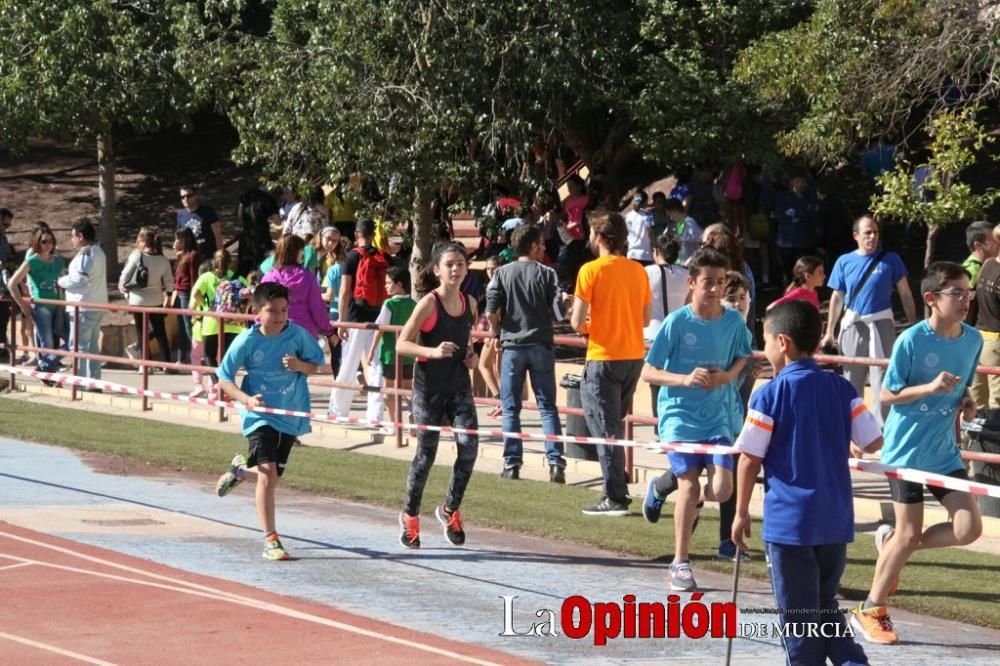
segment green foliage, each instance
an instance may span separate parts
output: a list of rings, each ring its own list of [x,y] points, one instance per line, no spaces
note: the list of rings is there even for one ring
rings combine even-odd
[[[900,161],[895,169],[879,177],[878,182],[883,192],[872,197],[872,209],[877,215],[935,226],[941,226],[960,221],[969,221],[982,216],[991,205],[1000,198],[1000,190],[992,188],[982,193],[973,193],[971,187],[960,180],[962,172],[974,164],[978,153],[995,140],[977,124],[974,109],[967,108],[959,111],[944,111],[935,115],[928,123],[930,142],[928,146],[930,156],[926,163],[915,166],[905,161]],[[920,188],[915,187],[914,172],[919,168],[926,169],[928,174]]]
[[[9,149],[22,150],[29,135],[44,135],[67,141],[90,141],[122,124],[146,133],[187,117],[196,104],[184,80],[175,73],[168,7],[175,1],[135,0],[128,2],[109,0],[0,0],[0,133]]]

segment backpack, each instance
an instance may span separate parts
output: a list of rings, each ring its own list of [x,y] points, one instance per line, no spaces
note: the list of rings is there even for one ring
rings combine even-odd
[[[370,307],[380,307],[387,297],[385,282],[386,276],[390,263],[384,252],[375,248],[358,248],[360,259],[354,281],[353,297],[356,301],[360,301]]]
[[[238,279],[232,278],[221,279],[216,288],[213,306],[213,310],[222,313],[238,313],[242,312],[243,306],[242,292],[244,287],[242,282]]]

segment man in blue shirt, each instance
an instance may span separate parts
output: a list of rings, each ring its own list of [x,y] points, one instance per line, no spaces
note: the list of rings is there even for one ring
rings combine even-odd
[[[746,548],[745,539],[750,536],[749,505],[759,470],[763,467],[765,482],[763,539],[770,564],[772,582],[781,624],[811,623],[818,637],[802,628],[790,630],[784,640],[789,664],[818,664],[868,664],[864,651],[847,633],[844,617],[839,611],[836,596],[846,561],[846,546],[855,536],[849,461],[852,440],[867,451],[876,451],[883,443],[878,424],[852,386],[838,375],[822,371],[812,358],[821,334],[821,318],[814,306],[802,301],[787,301],[768,311],[764,324],[765,354],[777,374],[774,379],[752,395],[745,425],[734,447],[742,453],[736,479],[738,498],[731,539],[741,548]]]
[[[807,181],[803,175],[795,175],[790,179],[788,190],[777,193],[774,205],[774,214],[776,226],[776,236],[775,243],[785,283],[792,282],[792,271],[796,261],[803,256],[814,254],[818,239],[818,217],[819,207],[815,196],[807,190]]]
[[[837,344],[844,355],[887,359],[895,340],[895,329],[891,300],[893,286],[898,291],[908,322],[913,323],[916,319],[915,305],[908,281],[906,269],[898,254],[879,250],[880,229],[878,224],[871,216],[863,216],[854,222],[853,234],[858,250],[838,257],[827,284],[833,290],[829,306],[829,317],[822,346],[834,345],[836,327],[842,311],[844,315]],[[888,410],[882,408],[879,399],[883,371],[879,368],[857,365],[845,365],[844,375],[862,397],[869,371],[876,417],[883,420]]]
[[[310,397],[306,378],[324,362],[324,355],[315,338],[303,328],[288,321],[288,289],[279,283],[262,283],[254,290],[253,301],[261,320],[239,335],[227,351],[217,373],[221,387],[229,397],[243,405],[247,411],[243,414],[242,431],[248,441],[249,457],[238,453],[233,459],[229,471],[221,476],[216,487],[219,496],[223,496],[244,480],[248,472],[255,472],[257,477],[257,512],[265,538],[264,558],[271,560],[286,560],[290,557],[283,547],[275,529],[275,491],[297,437],[310,431],[309,419],[304,417],[261,413],[252,410],[265,406],[296,411],[310,411]],[[235,384],[236,373],[242,368],[246,370],[241,387]]]

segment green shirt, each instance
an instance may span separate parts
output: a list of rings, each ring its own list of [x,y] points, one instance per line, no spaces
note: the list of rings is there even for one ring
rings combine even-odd
[[[384,302],[376,323],[380,325],[402,325],[407,322],[416,306],[417,302],[407,295],[396,295],[391,297]],[[390,332],[384,332],[380,341],[379,358],[384,367],[395,363],[396,351],[396,333]],[[411,357],[403,357],[403,365],[412,365],[415,360]]]
[[[211,311],[214,305],[216,289],[222,280],[214,272],[210,271],[201,275],[195,283],[192,289],[192,299],[200,297],[203,310]],[[210,316],[202,316],[201,332],[202,336],[218,335],[218,319]],[[224,332],[238,334],[246,328],[245,321],[231,321],[225,325]],[[229,271],[226,279],[234,279],[233,271]],[[248,286],[248,282],[242,277],[238,277],[244,286]]]
[[[970,275],[970,287],[975,288],[982,265],[982,262],[977,259],[974,255],[970,255],[963,263],[962,265]]]
[[[32,298],[37,299],[59,299],[59,294],[56,282],[65,267],[65,261],[60,255],[52,255],[51,261],[44,261],[38,254],[34,254],[25,259],[29,267],[28,274],[28,281]]]

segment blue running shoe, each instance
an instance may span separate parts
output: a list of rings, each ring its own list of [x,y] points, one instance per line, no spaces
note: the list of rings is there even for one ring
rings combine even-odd
[[[647,489],[642,509],[645,520],[650,523],[654,523],[658,522],[665,499],[657,496],[655,488],[655,484],[659,477],[652,477],[647,484]]]

